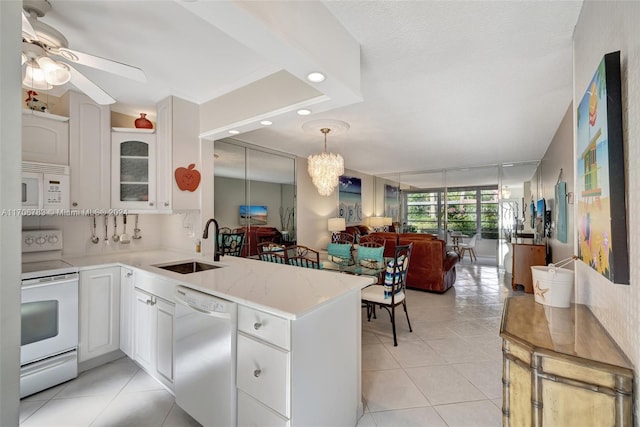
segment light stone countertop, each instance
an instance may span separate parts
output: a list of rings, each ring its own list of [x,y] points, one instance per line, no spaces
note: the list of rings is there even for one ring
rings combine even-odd
[[[353,292],[357,292],[376,281],[375,277],[350,275],[340,273],[278,264],[249,259],[226,256],[222,257],[220,262],[214,262],[210,259],[179,252],[164,250],[145,251],[82,257],[63,257],[64,261],[76,266],[82,271],[93,267],[115,265],[134,267],[205,293],[293,320],[332,300]],[[190,260],[196,260],[223,266],[224,267],[190,274],[181,274],[154,267],[156,265]]]

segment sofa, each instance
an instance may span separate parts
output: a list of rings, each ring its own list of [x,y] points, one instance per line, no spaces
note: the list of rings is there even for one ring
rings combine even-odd
[[[396,245],[406,245],[413,242],[413,247],[407,277],[407,288],[439,293],[445,292],[454,285],[456,278],[456,272],[455,267],[459,260],[458,254],[453,251],[447,251],[445,242],[432,234],[410,233],[385,233],[379,232],[370,234],[382,236],[385,240],[385,257],[393,257]]]
[[[241,227],[236,229],[236,231],[245,231],[245,240],[241,255],[243,257],[258,256],[257,244],[263,241],[270,241],[281,244],[283,241],[282,234],[276,227],[260,226],[252,226],[248,227]]]

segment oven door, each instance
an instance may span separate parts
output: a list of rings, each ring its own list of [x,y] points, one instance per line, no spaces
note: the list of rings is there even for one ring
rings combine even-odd
[[[78,344],[78,273],[22,281],[21,326],[21,365],[42,359],[46,357],[76,348]]]
[[[42,174],[27,172],[23,172],[22,174],[21,195],[22,207],[28,209],[38,209],[42,208],[41,197],[43,190],[43,176]]]

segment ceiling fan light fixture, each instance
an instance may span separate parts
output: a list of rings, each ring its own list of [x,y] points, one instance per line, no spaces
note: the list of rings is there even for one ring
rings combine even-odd
[[[36,60],[40,68],[44,73],[44,77],[49,84],[56,86],[65,84],[70,80],[71,76],[69,69],[65,64],[55,61],[50,58],[45,56],[40,56]]]
[[[35,61],[31,60],[27,62],[25,72],[25,76],[22,83],[25,87],[37,90],[46,90],[51,89],[54,87],[46,80],[44,71],[39,68],[38,64]]]

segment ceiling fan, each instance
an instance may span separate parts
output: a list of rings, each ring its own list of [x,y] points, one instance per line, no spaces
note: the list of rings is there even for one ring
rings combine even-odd
[[[83,65],[145,83],[146,77],[143,71],[139,68],[107,59],[73,50],[68,48],[68,42],[64,35],[52,27],[36,19],[42,17],[53,8],[48,0],[24,0],[22,18],[22,64],[26,66],[23,84],[27,87],[39,90],[51,89],[54,85],[61,85],[70,82],[99,104],[104,105],[115,103],[115,99],[74,68],[69,62]]]

